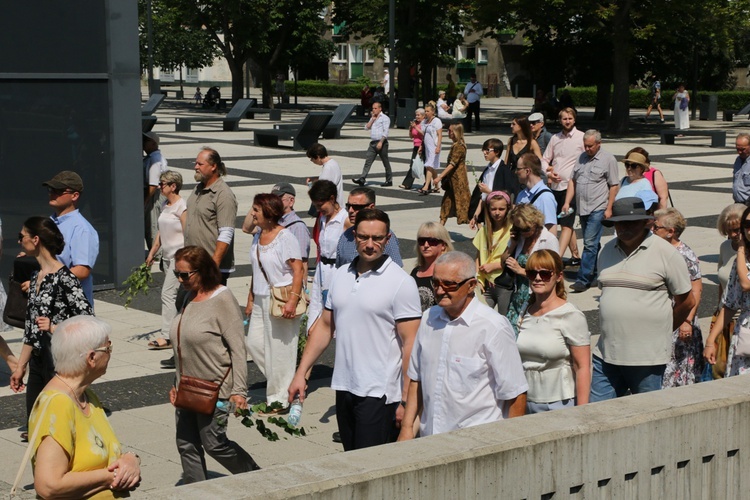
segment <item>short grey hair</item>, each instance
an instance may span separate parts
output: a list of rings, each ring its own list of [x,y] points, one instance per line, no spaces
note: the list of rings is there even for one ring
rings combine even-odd
[[[58,324],[51,340],[51,348],[55,369],[60,374],[66,376],[74,376],[82,374],[86,367],[86,353],[101,346],[108,340],[112,330],[111,326],[104,321],[93,316],[82,315],[70,318]]]
[[[717,229],[722,236],[728,236],[729,229],[728,224],[733,221],[737,220],[741,220],[744,211],[747,207],[746,205],[739,203],[734,203],[724,208],[720,214],[717,221]]]
[[[589,129],[584,133],[584,137],[583,139],[585,140],[592,137],[595,139],[596,143],[601,143],[602,141],[601,133],[598,130],[594,129]]]
[[[423,115],[425,114],[425,112],[424,108],[420,107],[416,109],[415,112],[416,113]]]
[[[435,263],[435,268],[439,265],[452,265],[456,267],[462,280],[476,277],[476,263],[474,258],[463,252],[457,251],[452,251],[439,256]]]
[[[750,133],[749,133],[742,132],[737,135],[736,140],[739,139],[743,139],[749,142],[750,142]]]
[[[162,182],[171,183],[175,184],[175,192],[178,193],[182,187],[183,183],[183,179],[180,173],[176,171],[172,170],[167,170],[160,174],[160,181]]]

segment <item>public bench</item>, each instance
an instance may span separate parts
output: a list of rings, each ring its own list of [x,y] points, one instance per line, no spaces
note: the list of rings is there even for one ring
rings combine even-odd
[[[247,111],[252,106],[254,99],[240,99],[237,102],[224,117],[187,117],[175,118],[175,131],[187,132],[191,131],[192,123],[223,122],[223,131],[235,131],[239,130],[239,122],[245,115]]]
[[[726,131],[722,130],[685,129],[665,129],[660,131],[661,144],[675,145],[675,139],[678,135],[687,136],[707,136],[711,138],[711,147],[726,147]]]
[[[254,142],[256,146],[273,147],[279,147],[279,140],[292,141],[294,150],[308,149],[312,144],[316,143],[330,121],[332,117],[332,112],[310,112],[305,118],[300,125],[288,127],[286,126],[271,130],[254,130]]]
[[[175,89],[165,89],[163,88],[159,91],[163,94],[167,96],[168,96],[170,92],[175,94],[175,98],[180,99],[184,99],[184,92],[183,90]]]
[[[164,100],[166,96],[160,93],[151,95],[146,103],[142,107],[142,116],[149,116],[153,114],[157,110]]]
[[[334,111],[331,119],[323,133],[323,138],[332,139],[337,139],[341,137],[341,131],[344,125],[349,118],[357,106],[353,104],[340,104]]]

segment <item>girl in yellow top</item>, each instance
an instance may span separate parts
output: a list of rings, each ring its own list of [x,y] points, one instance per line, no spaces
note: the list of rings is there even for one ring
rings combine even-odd
[[[508,247],[510,236],[511,222],[508,215],[512,207],[509,194],[503,191],[495,191],[488,194],[486,199],[485,222],[473,239],[473,244],[478,249],[477,258],[478,278],[484,289],[483,294],[487,303],[491,307],[497,307],[498,312],[503,315],[507,314],[514,283],[514,277],[510,270],[504,273],[504,262],[502,258]]]
[[[51,342],[52,354],[57,372],[38,397],[30,415],[29,430],[32,441],[32,464],[34,468],[34,487],[41,498],[58,497],[85,498],[116,498],[129,496],[129,491],[135,489],[140,481],[140,459],[132,452],[122,454],[121,445],[107,419],[100,402],[89,386],[95,380],[106,372],[112,348],[109,336],[111,329],[108,324],[92,316],[77,316],[58,324]]]

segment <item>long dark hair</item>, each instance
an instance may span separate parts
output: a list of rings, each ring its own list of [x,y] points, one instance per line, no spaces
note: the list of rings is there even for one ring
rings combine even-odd
[[[530,123],[525,115],[514,117],[514,120],[521,129],[521,136],[517,139],[525,139],[530,145],[533,139],[533,136]]]
[[[24,222],[23,227],[26,228],[31,237],[38,237],[41,245],[53,255],[61,254],[65,245],[64,237],[55,223],[48,217],[33,216],[29,218]]]

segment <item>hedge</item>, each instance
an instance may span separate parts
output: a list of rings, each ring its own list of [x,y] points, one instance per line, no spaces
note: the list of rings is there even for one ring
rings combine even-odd
[[[718,96],[718,110],[733,109],[740,109],[750,102],[750,91],[707,91],[699,93],[699,99],[707,95],[714,95]],[[596,104],[596,87],[568,87],[561,90],[568,90],[573,100],[574,104],[578,107],[594,107]],[[645,89],[630,89],[629,104],[631,108],[646,108],[650,103],[650,92]],[[671,109],[673,106],[671,103],[672,89],[662,90],[662,107]]]
[[[339,84],[313,80],[297,81],[297,95],[302,96],[352,98],[359,99],[363,86],[357,83]],[[750,91],[712,91],[710,92],[701,92],[698,96],[713,95],[718,95],[718,109],[740,109],[750,102]],[[559,91],[568,90],[576,107],[596,107],[596,87],[567,87]],[[650,92],[646,89],[630,89],[629,106],[635,109],[648,107],[650,101]],[[662,104],[664,108],[672,108],[670,100],[673,89],[663,90]],[[287,93],[292,94],[294,90],[294,81],[286,81]],[[438,85],[438,89],[444,89],[446,85]]]

